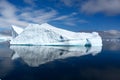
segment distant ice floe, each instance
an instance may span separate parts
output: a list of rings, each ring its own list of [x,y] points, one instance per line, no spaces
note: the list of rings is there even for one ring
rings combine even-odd
[[[13,38],[11,36],[0,34],[0,42],[3,42],[11,40]]]
[[[77,47],[61,47],[53,46],[55,47],[49,46],[11,46],[10,48],[15,52],[13,56],[12,55],[12,60],[15,60],[19,58],[24,59],[22,60],[30,66],[33,67],[38,67],[39,65],[46,64],[48,62],[53,61],[57,59],[65,59],[73,57],[78,57],[87,55],[91,55],[90,54],[94,56],[95,55],[101,52],[102,48],[102,46],[92,47],[83,47],[85,46]]]

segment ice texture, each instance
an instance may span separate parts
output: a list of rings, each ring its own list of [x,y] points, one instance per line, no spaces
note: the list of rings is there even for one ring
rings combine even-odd
[[[28,24],[30,25],[23,30],[23,32],[21,29],[22,33],[21,33],[18,31],[16,30],[18,29],[14,30],[18,33],[20,33],[18,36],[13,39],[12,39],[10,43],[16,45],[27,45],[25,44],[30,45],[79,45],[83,46],[87,45],[96,46],[102,46],[102,40],[98,33],[96,32],[89,33],[81,32],[74,32],[58,28],[51,25],[47,23],[44,23],[40,25],[38,24]]]
[[[12,36],[13,38],[17,37],[20,33],[22,33],[24,29],[20,27],[13,25],[11,27]]]

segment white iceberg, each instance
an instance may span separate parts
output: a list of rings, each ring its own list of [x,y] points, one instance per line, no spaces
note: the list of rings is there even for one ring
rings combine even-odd
[[[19,35],[19,34],[23,32],[24,29],[20,27],[13,25],[11,27],[12,35],[13,39],[14,38]]]
[[[101,52],[102,48],[102,46],[92,47],[88,47],[90,48],[82,46],[80,47],[57,47],[53,46],[55,47],[47,46],[11,46],[10,48],[15,51],[15,53],[12,57],[12,60],[15,60],[19,58],[24,59],[22,60],[30,66],[33,67],[37,67],[42,64],[44,64],[48,62],[53,61],[57,59],[64,59],[74,57],[78,57],[87,55],[91,55],[90,54],[94,56],[95,55]]]
[[[22,33],[24,29],[20,27],[13,25],[12,26],[12,27],[17,34],[18,34]]]
[[[102,46],[102,40],[98,33],[96,32],[91,33],[75,32],[70,31],[58,28],[55,27],[46,23],[40,25],[38,24],[30,24],[27,28],[23,29],[25,30],[21,29],[20,30],[14,27],[13,27],[15,32],[20,35],[18,35],[18,36],[11,40],[10,44],[15,45],[27,45],[25,44],[30,45],[81,45],[83,46],[87,45],[98,46]]]

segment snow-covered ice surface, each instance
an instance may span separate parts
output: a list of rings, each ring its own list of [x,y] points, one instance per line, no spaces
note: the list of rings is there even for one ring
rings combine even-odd
[[[23,32],[24,29],[14,25],[12,25],[11,27],[12,35],[13,39],[14,38],[19,35],[19,34]]]
[[[24,29],[20,27],[13,25],[12,26],[12,27],[17,34],[18,34],[22,33]]]
[[[68,30],[60,29],[60,28],[57,28],[53,26],[46,23],[41,24],[40,26],[39,24],[31,24],[26,28],[24,30],[22,30],[19,32],[18,30],[20,29],[17,29],[16,28],[14,29],[16,31],[16,33],[20,33],[17,37],[11,40],[11,42],[10,43],[15,45],[26,45],[27,44],[27,45],[82,45],[82,46],[85,46],[86,44],[89,44],[93,46],[102,46],[102,40],[101,38],[97,32],[93,32],[94,33],[72,32],[72,31],[68,31]],[[22,33],[20,33],[22,31]],[[15,29],[16,29],[16,30]]]
[[[91,54],[92,55],[94,56],[95,55],[101,52],[102,48],[102,46],[92,47],[83,47],[85,46],[79,47],[57,47],[53,46],[55,47],[47,46],[11,46],[10,48],[15,51],[15,53],[12,57],[12,61],[13,60],[20,58],[23,59],[25,63],[26,63],[30,66],[34,67],[38,67],[39,65],[44,64],[48,62],[53,61],[57,59],[64,59],[72,57],[78,57]]]

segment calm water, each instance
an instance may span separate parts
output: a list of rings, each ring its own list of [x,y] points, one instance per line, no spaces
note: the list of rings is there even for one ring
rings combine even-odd
[[[112,41],[106,42],[104,40],[103,45],[104,43],[103,47],[90,47],[92,48],[86,47],[53,47],[29,46],[14,46],[6,47],[6,44],[0,44],[0,80],[120,80],[120,46],[119,42],[115,41],[110,42]]]

